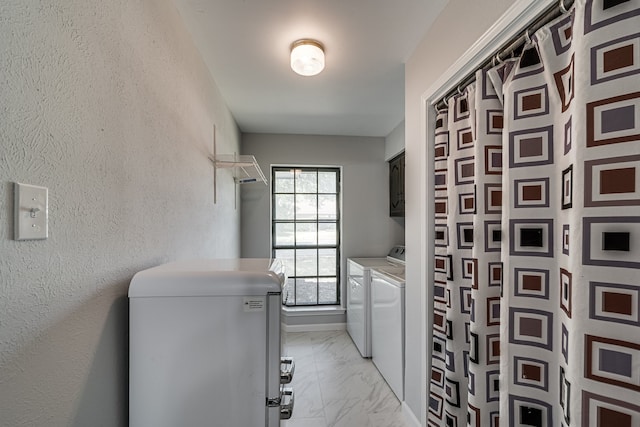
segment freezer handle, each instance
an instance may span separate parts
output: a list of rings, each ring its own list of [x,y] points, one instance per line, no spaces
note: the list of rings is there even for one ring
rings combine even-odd
[[[281,357],[281,363],[280,380],[281,384],[288,384],[292,381],[295,369],[295,365],[294,360],[290,357]]]
[[[292,388],[287,387],[283,387],[281,396],[280,413],[280,418],[286,420],[290,419],[292,415],[293,411],[294,403],[294,393]]]

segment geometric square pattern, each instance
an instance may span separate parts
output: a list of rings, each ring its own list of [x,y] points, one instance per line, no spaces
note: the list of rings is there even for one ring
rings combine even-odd
[[[496,370],[494,371],[486,371],[486,390],[487,402],[495,401],[499,401],[500,387],[499,377],[500,371]]]
[[[444,372],[443,370],[436,367],[432,367],[431,378],[431,383],[441,388],[444,388]]]
[[[536,298],[549,299],[549,271],[542,269],[532,269],[514,268],[514,295],[520,297],[531,297]]]
[[[434,171],[434,186],[435,190],[446,190],[447,188],[447,169],[438,169]]]
[[[449,245],[448,232],[448,226],[440,224],[436,224],[435,227],[434,238],[434,242],[436,247],[445,247],[445,248]]]
[[[446,218],[447,215],[449,211],[448,206],[448,197],[435,197],[434,200],[434,212],[436,216]]]
[[[533,219],[529,220],[523,219],[517,220],[510,220],[509,228],[510,242],[510,248],[509,253],[513,256],[530,256],[553,257],[554,248],[553,239],[553,219]]]
[[[591,48],[591,84],[593,85],[640,73],[640,33],[630,35],[607,42]]]
[[[552,164],[554,160],[553,151],[553,127],[549,126],[540,128],[509,132],[509,167],[512,168],[536,166]]]
[[[573,191],[573,167],[572,165],[562,172],[562,198],[561,203],[562,209],[567,209],[572,207]]]
[[[434,263],[434,271],[437,273],[441,273],[446,275],[449,280],[453,279],[452,259],[451,255],[446,256],[436,255]]]
[[[442,324],[444,306],[434,306],[433,336],[455,338],[447,341],[445,377],[461,385],[445,389],[432,385],[446,401],[442,419],[429,414],[428,425],[439,426],[471,426],[504,426],[613,427],[640,427],[640,283],[634,271],[640,270],[640,0],[586,0],[577,2],[530,37],[517,55],[490,69],[477,72],[475,82],[450,98],[448,126],[440,122],[435,141],[439,156],[434,168],[447,174],[448,183],[434,194],[440,198],[436,223],[452,230],[446,250],[435,249],[438,255],[450,254],[458,277],[438,286],[437,298],[453,304]],[[459,412],[449,402],[458,403],[455,391],[461,391]],[[439,227],[438,246],[448,236]],[[433,367],[444,368],[436,356]]]
[[[509,395],[509,426],[520,427],[530,426],[541,427],[553,426],[553,421],[552,407],[548,403],[527,397],[521,396]]]
[[[489,326],[500,325],[500,305],[501,297],[494,297],[492,298],[487,298],[487,325]]]
[[[574,89],[573,85],[575,80],[574,71],[574,56],[572,56],[570,61],[566,68],[560,70],[554,74],[555,85],[562,102],[562,112],[564,112],[568,109],[570,104],[574,97]]]
[[[429,412],[436,416],[438,419],[442,419],[444,403],[444,399],[438,395],[432,392],[429,397]]]
[[[451,380],[448,378],[446,378],[445,390],[445,394],[447,398],[447,403],[455,407],[460,407],[460,395],[459,382]]]
[[[439,303],[446,304],[447,304],[446,291],[446,282],[434,280],[433,293],[434,302],[435,301]]]
[[[587,0],[585,6],[584,32],[586,34],[609,25],[615,25],[627,19],[640,15],[640,9],[635,2],[627,0],[604,0],[600,1],[594,0]]]
[[[472,249],[474,240],[474,227],[473,223],[457,223],[458,249]]]
[[[514,378],[514,383],[522,386],[538,388],[545,391],[548,391],[549,379],[549,363],[544,361],[530,358],[514,356],[513,360]]]
[[[503,110],[494,110],[488,109],[486,112],[486,118],[487,134],[502,135],[503,125]]]
[[[485,204],[485,214],[500,214],[502,211],[502,184],[484,184]]]
[[[509,309],[509,323],[511,327],[509,331],[509,342],[513,344],[519,344],[539,347],[552,351],[553,345],[553,313],[533,309],[515,308],[513,307]]]
[[[631,285],[599,282],[591,281],[589,284],[589,317],[597,320],[623,324],[627,324],[640,327],[640,285]]]
[[[640,205],[640,155],[628,156],[594,160],[585,162],[585,206],[589,207],[602,206],[629,206]]]
[[[548,89],[546,85],[532,88],[514,92],[514,118],[517,119],[527,118],[545,115],[549,113],[549,102]]]
[[[568,51],[571,46],[571,43],[573,39],[573,23],[575,14],[567,14],[569,15],[549,27],[550,32],[551,34],[556,55],[560,55]]]
[[[524,208],[545,207],[549,207],[549,178],[542,178],[538,179],[530,179],[514,180],[514,208]]]
[[[488,263],[488,286],[491,287],[495,286],[496,287],[501,287],[503,278],[503,266],[501,262],[497,262],[493,263]]]
[[[563,142],[564,150],[564,155],[568,154],[571,150],[572,146],[572,119],[570,116],[567,122],[564,127],[564,144]]]
[[[563,410],[564,414],[564,419],[567,424],[571,423],[570,422],[570,406],[571,390],[571,386],[567,379],[565,369],[560,366],[560,378],[559,397],[559,401],[560,405]]]
[[[460,214],[476,214],[475,193],[460,193],[459,196],[459,210],[458,210]]]
[[[637,405],[638,402],[628,402],[619,400],[606,396],[597,395],[583,390],[582,397],[582,414],[583,426],[596,427],[602,426],[629,427],[634,427],[640,425],[640,406]]]
[[[473,405],[469,404],[468,412],[467,417],[467,425],[469,426],[476,427],[480,427],[482,426],[481,421],[481,413],[480,409],[473,406]]]
[[[563,230],[562,237],[562,252],[563,254],[568,256],[569,254],[569,247],[570,239],[569,241],[570,236],[569,235],[570,226],[568,224],[564,224],[562,230]]]
[[[571,319],[571,306],[572,284],[572,274],[565,270],[561,268],[560,271],[560,305],[562,309],[567,315]]]
[[[473,130],[469,127],[457,130],[457,149],[460,150],[472,148],[474,147],[474,141],[472,131]]]
[[[582,234],[583,242],[582,264],[587,265],[640,269],[640,217],[584,217]]]
[[[445,400],[439,418],[432,416],[438,405],[430,409],[428,424],[441,427],[466,425],[495,426],[501,417],[504,426],[614,427],[623,426],[640,427],[640,282],[635,271],[640,270],[640,0],[585,0],[576,2],[529,38],[515,56],[490,69],[477,72],[475,81],[448,98],[447,114],[438,113],[436,176],[437,225],[447,225],[450,235],[438,227],[437,244],[450,243],[436,248],[436,255],[449,258],[449,269],[443,257],[433,279],[444,281],[443,270],[451,279],[433,285],[438,288],[432,321],[433,336],[446,340],[446,348],[433,356],[433,366],[444,371],[444,389],[435,383],[431,388]],[[453,306],[445,310],[442,300]],[[446,367],[437,359],[444,356]]]
[[[564,358],[566,364],[569,360],[569,334],[568,330],[564,324],[562,324],[561,337],[561,352]]]
[[[456,159],[454,163],[455,165],[455,185],[473,184],[475,175],[475,161],[474,157],[468,157],[464,158]]]
[[[626,388],[636,391],[640,391],[640,344],[607,338],[589,335],[585,335],[585,377],[600,382]]]
[[[474,258],[462,258],[462,278],[471,280],[473,290],[478,288],[478,278],[476,273],[478,269],[478,260]]]
[[[484,221],[484,230],[485,244],[484,251],[487,253],[496,252],[500,252],[501,248],[502,233],[501,228],[501,221]]]
[[[502,175],[502,146],[496,146],[486,145],[485,148],[485,169],[484,173],[487,175]]]
[[[443,334],[446,334],[446,315],[445,311],[434,309],[433,324],[434,330],[435,330]]]
[[[640,92],[636,92],[592,102],[587,104],[587,147],[592,147],[609,144],[615,144],[635,141],[636,145],[640,139]]]
[[[486,365],[499,364],[500,362],[500,334],[491,334],[486,336],[486,346],[487,358]]]

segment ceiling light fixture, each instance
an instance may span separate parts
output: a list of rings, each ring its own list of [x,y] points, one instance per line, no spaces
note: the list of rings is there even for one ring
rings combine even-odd
[[[291,46],[291,68],[298,74],[305,76],[311,76],[316,75],[324,69],[325,64],[324,47],[320,42],[310,39],[302,39],[294,42]]]

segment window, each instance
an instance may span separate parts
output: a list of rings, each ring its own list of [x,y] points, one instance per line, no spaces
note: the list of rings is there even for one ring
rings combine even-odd
[[[285,167],[272,167],[272,255],[285,263],[288,280],[285,287],[286,297],[285,304],[289,306],[336,305],[340,303],[339,283],[340,237],[340,211],[339,206],[340,172],[339,168]]]

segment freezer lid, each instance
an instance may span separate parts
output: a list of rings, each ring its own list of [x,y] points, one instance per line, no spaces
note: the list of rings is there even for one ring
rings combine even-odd
[[[391,264],[387,258],[348,258],[348,261],[358,265],[365,269],[381,266],[385,266]]]
[[[134,275],[130,285],[128,294],[130,298],[145,297],[195,296],[223,296],[266,295],[270,293],[281,293],[282,287],[286,279],[283,263],[276,259],[244,259],[210,259],[179,261],[165,264],[142,271]]]

